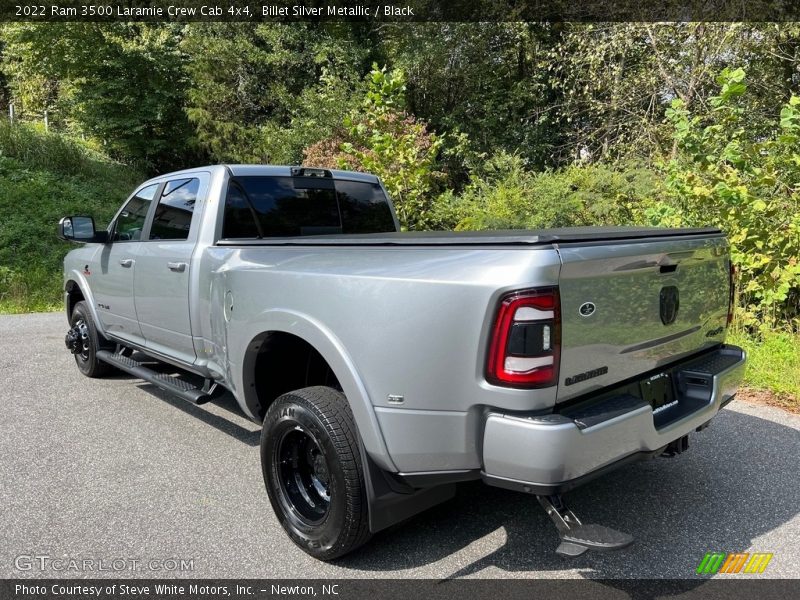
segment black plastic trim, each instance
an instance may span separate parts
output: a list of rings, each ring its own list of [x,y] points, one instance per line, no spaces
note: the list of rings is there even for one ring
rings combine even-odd
[[[134,351],[139,352],[154,360],[168,364],[188,373],[198,375],[205,378],[211,376],[207,370],[195,367],[195,366],[184,362],[179,359],[164,355],[152,349],[136,343],[118,337],[111,333],[105,332],[103,335],[111,341]]]
[[[213,396],[202,389],[177,378],[150,369],[128,357],[105,350],[98,350],[96,354],[98,359],[132,375],[148,382],[157,387],[193,404],[198,405],[205,403],[211,400]]]
[[[398,473],[397,476],[409,485],[418,488],[425,488],[448,484],[479,480],[481,477],[480,469],[434,472],[418,473]]]
[[[363,443],[359,443],[363,469],[368,505],[369,529],[374,533],[392,526],[454,497],[456,488],[455,483],[451,483],[418,489],[410,485],[401,478],[378,467],[365,451]]]
[[[635,453],[571,480],[549,484],[540,484],[508,479],[481,472],[481,477],[485,484],[529,494],[550,496],[567,492],[583,485],[595,479],[618,469],[626,465],[649,459],[658,456],[668,447],[665,446],[653,451]]]
[[[589,227],[577,227],[540,230],[520,230],[457,232],[426,231],[422,232],[400,232],[365,234],[345,234],[259,239],[222,239],[217,242],[217,246],[283,246],[287,245],[310,246],[515,246],[548,246],[556,244],[602,244],[618,241],[648,241],[669,238],[695,238],[725,237],[724,233],[716,228],[683,228]]]
[[[644,399],[627,394],[622,394],[591,405],[577,406],[561,412],[561,415],[570,419],[581,429],[585,429],[622,415],[629,413],[643,407],[650,406]]]

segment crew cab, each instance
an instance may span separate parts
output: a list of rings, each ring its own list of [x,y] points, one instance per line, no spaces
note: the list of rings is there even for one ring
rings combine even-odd
[[[452,497],[457,483],[475,479],[535,496],[556,525],[562,555],[626,547],[633,537],[598,525],[584,524],[566,506],[562,494],[607,471],[644,458],[679,454],[688,448],[688,435],[703,428],[735,395],[746,361],[742,349],[724,343],[733,310],[732,269],[726,236],[718,229],[576,228],[535,231],[401,232],[390,200],[377,177],[362,173],[288,166],[216,165],[157,176],[135,189],[104,231],[88,216],[67,216],[60,222],[60,237],[83,244],[64,260],[64,298],[70,328],[65,341],[83,375],[96,378],[118,368],[198,405],[227,390],[246,415],[262,425],[261,448],[262,474],[272,507],[289,536],[308,553],[325,561],[351,552],[376,532]]]

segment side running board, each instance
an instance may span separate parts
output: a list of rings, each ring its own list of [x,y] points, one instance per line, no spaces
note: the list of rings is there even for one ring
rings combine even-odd
[[[144,380],[167,392],[195,405],[207,403],[214,397],[218,386],[214,383],[207,382],[202,388],[193,385],[175,377],[155,371],[120,353],[115,353],[105,350],[99,350],[96,354],[98,359],[134,376]]]

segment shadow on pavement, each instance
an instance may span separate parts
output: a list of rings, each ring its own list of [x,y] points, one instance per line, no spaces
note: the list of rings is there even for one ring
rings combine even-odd
[[[658,458],[625,467],[565,495],[570,506],[583,522],[595,522],[633,535],[636,540],[630,548],[619,552],[586,554],[574,559],[564,559],[553,553],[559,541],[554,527],[533,497],[472,482],[461,485],[456,498],[377,535],[362,549],[335,562],[340,567],[377,572],[412,569],[440,561],[476,543],[482,557],[449,574],[445,579],[475,576],[487,569],[515,572],[557,572],[576,569],[587,579],[614,579],[602,583],[623,591],[641,590],[641,584],[626,587],[625,579],[687,579],[654,589],[662,596],[673,588],[677,594],[704,583],[694,572],[707,551],[734,552],[747,551],[758,537],[790,521],[800,510],[800,471],[797,467],[799,430],[758,417],[724,409],[705,431],[690,435],[690,450],[672,459]],[[148,383],[138,386],[164,401],[250,446],[259,445],[260,431],[252,431],[218,415],[175,398]],[[240,419],[246,419],[230,393],[212,401]],[[756,545],[754,551],[772,552]]]
[[[723,411],[706,431],[690,436],[689,451],[673,459],[659,458],[625,467],[566,495],[572,509],[585,522],[595,522],[633,534],[637,541],[625,551],[609,553],[587,553],[575,559],[564,559],[553,553],[559,541],[555,529],[533,497],[486,486],[479,482],[463,484],[456,498],[388,531],[379,533],[366,548],[337,562],[340,566],[368,570],[398,570],[432,564],[472,544],[486,545],[488,554],[450,574],[448,578],[471,576],[491,567],[505,571],[559,571],[577,568],[586,578],[691,578],[696,585],[704,583],[694,573],[706,551],[746,551],[757,537],[789,521],[800,511],[800,474],[797,468],[798,430],[734,411]],[[624,581],[608,583],[625,591]],[[769,548],[754,548],[759,551],[773,551]]]
[[[259,446],[261,431],[257,425],[253,424],[254,430],[249,429],[238,424],[233,420],[208,411],[205,405],[197,406],[183,400],[149,383],[143,381],[136,384],[138,388],[158,398],[168,404],[230,436],[250,446]],[[233,396],[226,391],[218,397],[213,399],[209,404],[223,409],[230,413],[238,420],[252,421],[242,412]],[[178,376],[197,385],[201,384],[201,380],[193,381],[189,375],[176,373],[175,367],[155,361],[140,353],[134,353],[133,358],[151,369],[164,373]],[[109,378],[114,379],[138,380],[135,376],[116,370]]]
[[[168,404],[188,414],[247,445],[254,447],[260,445],[261,427],[254,424],[258,429],[252,430],[242,426],[227,418],[208,411],[205,407],[209,405],[194,405],[171,394],[149,383],[141,382],[138,387]],[[250,421],[239,408],[231,393],[226,392],[208,404],[223,408],[241,419]]]

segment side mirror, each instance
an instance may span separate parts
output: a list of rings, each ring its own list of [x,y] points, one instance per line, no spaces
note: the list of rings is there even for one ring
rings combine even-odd
[[[107,241],[107,232],[96,232],[93,218],[88,216],[71,216],[62,218],[59,224],[59,238],[78,243],[85,243],[98,242],[103,243]]]

